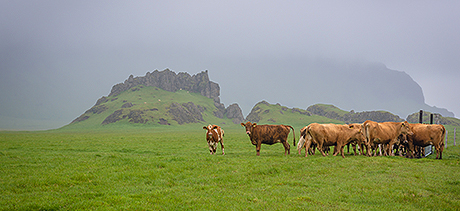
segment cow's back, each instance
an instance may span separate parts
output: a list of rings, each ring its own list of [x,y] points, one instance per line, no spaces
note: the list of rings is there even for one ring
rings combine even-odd
[[[256,139],[253,141],[260,141],[265,144],[272,144],[277,143],[283,140],[286,140],[290,130],[289,127],[282,125],[257,125],[253,130],[252,134],[251,135],[251,139]]]

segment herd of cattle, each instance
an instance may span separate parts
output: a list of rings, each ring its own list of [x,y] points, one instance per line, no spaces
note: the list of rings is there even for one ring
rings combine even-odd
[[[386,122],[380,123],[368,120],[361,124],[323,124],[313,123],[300,129],[300,137],[297,146],[298,153],[301,154],[301,150],[305,148],[305,156],[315,153],[316,149],[324,156],[329,152],[329,147],[334,146],[334,156],[340,153],[344,158],[344,147],[352,145],[356,156],[356,147],[358,147],[358,153],[367,156],[385,155],[392,156],[396,154],[401,156],[405,156],[411,158],[419,156],[424,147],[431,145],[435,146],[436,154],[436,159],[442,159],[442,154],[444,147],[444,139],[446,131],[443,125],[437,124],[411,124],[406,121],[402,122]],[[277,143],[282,143],[285,149],[285,155],[290,153],[290,146],[287,139],[291,129],[293,134],[293,145],[296,146],[294,128],[288,125],[259,125],[249,122],[241,123],[250,139],[252,144],[256,146],[257,155],[260,155],[261,144],[266,144],[271,145]],[[209,125],[202,128],[206,130],[206,137],[211,155],[216,153],[218,143],[220,143],[223,155],[224,151],[223,139],[224,133],[222,128],[216,125]]]

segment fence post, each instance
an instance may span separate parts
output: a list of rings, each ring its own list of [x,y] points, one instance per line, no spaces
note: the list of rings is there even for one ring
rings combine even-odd
[[[423,123],[423,110],[420,110],[419,115],[419,123]]]
[[[456,146],[456,128],[454,128],[454,146]]]
[[[446,130],[445,137],[445,148],[447,148],[448,138],[448,130]]]

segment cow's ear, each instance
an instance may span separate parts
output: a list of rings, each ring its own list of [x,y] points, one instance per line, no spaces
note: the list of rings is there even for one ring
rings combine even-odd
[[[203,129],[207,130],[207,127],[205,126],[203,126]]]
[[[216,125],[215,124],[212,128],[213,131],[215,129],[219,127]]]
[[[257,125],[257,123],[253,123],[253,127],[256,127]]]
[[[241,123],[241,126],[245,126],[244,123]]]

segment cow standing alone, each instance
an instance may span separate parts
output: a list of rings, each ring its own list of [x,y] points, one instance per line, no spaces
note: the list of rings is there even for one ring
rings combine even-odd
[[[223,138],[224,134],[224,130],[219,126],[210,124],[206,127],[207,126],[203,126],[203,129],[207,130],[206,134],[206,138],[209,148],[210,154],[215,154],[217,149],[217,144],[220,143],[222,151],[222,154],[226,154],[224,152]]]
[[[293,144],[295,147],[295,140],[294,127],[287,125],[257,125],[256,123],[252,123],[248,121],[247,123],[241,123],[242,126],[246,128],[246,132],[250,138],[252,144],[256,146],[257,156],[259,156],[260,152],[261,144],[266,144],[271,145],[277,143],[282,143],[285,149],[285,155],[290,153],[290,145],[286,142],[291,129],[293,133]]]

